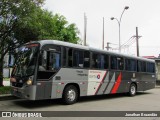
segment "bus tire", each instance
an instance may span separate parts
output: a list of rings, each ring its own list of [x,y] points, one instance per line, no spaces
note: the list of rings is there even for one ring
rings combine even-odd
[[[73,104],[77,101],[78,97],[78,92],[77,88],[73,85],[69,85],[65,87],[67,88],[64,89],[62,100],[63,99],[64,104],[69,105]]]
[[[135,84],[133,82],[130,86],[129,91],[129,96],[135,96],[137,91],[137,88]]]

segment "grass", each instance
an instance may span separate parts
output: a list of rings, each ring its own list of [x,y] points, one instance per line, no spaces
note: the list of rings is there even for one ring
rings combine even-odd
[[[5,87],[0,87],[0,95],[3,94],[10,94],[11,88],[10,86],[3,86]]]
[[[11,78],[5,78],[2,80],[7,81],[11,80],[9,79]]]
[[[2,86],[4,87],[0,87],[0,95],[5,94],[10,94],[11,88],[10,86]],[[3,78],[3,81],[10,81],[10,78]]]

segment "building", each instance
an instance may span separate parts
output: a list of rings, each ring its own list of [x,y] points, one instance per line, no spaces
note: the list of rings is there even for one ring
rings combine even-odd
[[[7,53],[4,58],[4,66],[3,73],[3,77],[10,77],[11,71],[11,67],[12,67],[14,63],[14,59],[13,55],[12,55],[8,53]]]
[[[160,86],[160,58],[159,57],[154,59],[156,64],[156,80],[157,84],[159,84]]]

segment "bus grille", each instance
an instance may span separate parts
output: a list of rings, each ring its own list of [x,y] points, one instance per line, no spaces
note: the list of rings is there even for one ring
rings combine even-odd
[[[23,85],[23,83],[20,83],[14,82],[13,81],[12,86],[17,87],[22,87]]]

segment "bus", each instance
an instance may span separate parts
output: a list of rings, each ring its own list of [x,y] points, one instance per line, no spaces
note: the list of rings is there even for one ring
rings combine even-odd
[[[13,68],[10,80],[12,89],[11,91],[12,95],[22,98],[30,100],[34,100],[53,99],[62,98],[65,104],[72,104],[77,102],[78,98],[82,96],[89,96],[109,94],[122,93],[127,93],[131,96],[135,96],[137,91],[143,91],[155,88],[156,81],[155,76],[155,61],[153,60],[138,57],[130,56],[124,54],[116,53],[104,50],[97,49],[86,46],[55,40],[43,40],[39,41],[35,41],[24,44],[22,47],[18,48],[18,50],[15,62],[14,68]]]

